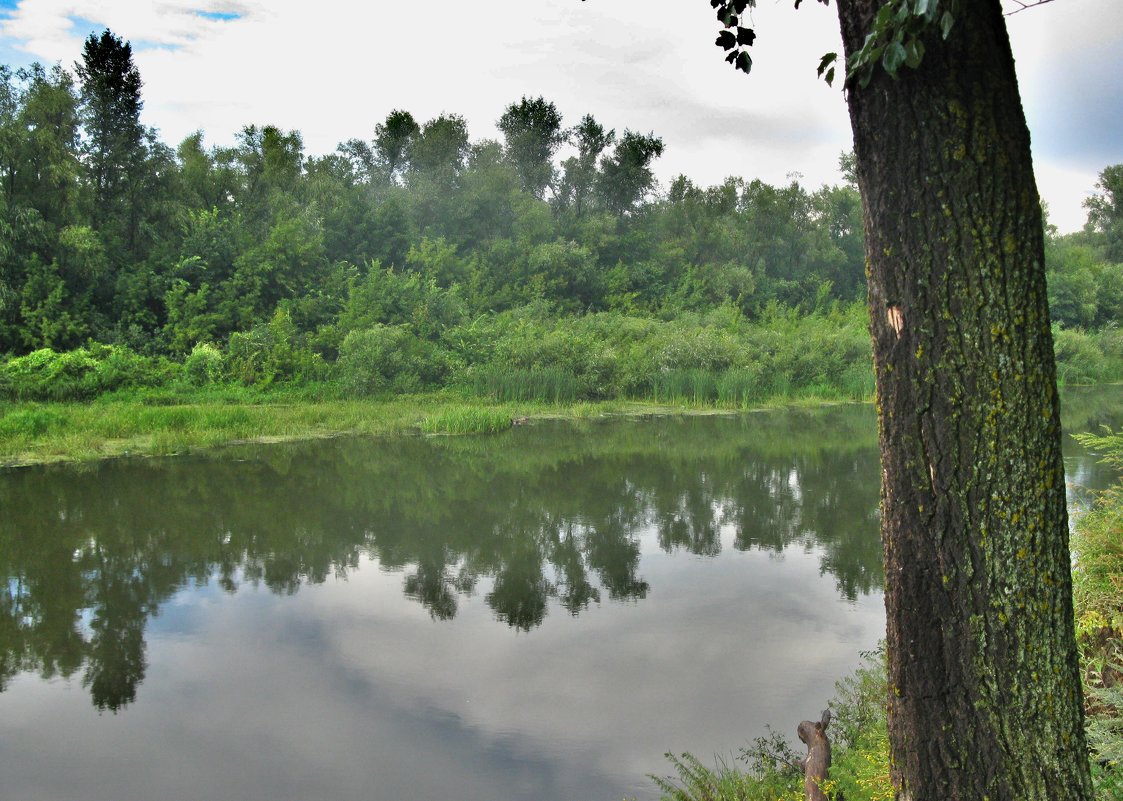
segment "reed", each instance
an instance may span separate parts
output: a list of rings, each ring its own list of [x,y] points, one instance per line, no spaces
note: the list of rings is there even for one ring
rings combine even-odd
[[[473,394],[500,402],[534,402],[558,404],[576,402],[581,396],[580,383],[573,373],[562,368],[550,367],[519,369],[491,366],[484,366],[474,372],[470,384]]]
[[[424,418],[420,424],[421,431],[430,434],[473,434],[496,433],[512,428],[512,417],[505,411],[489,407],[467,406],[454,406],[443,409],[432,415]]]

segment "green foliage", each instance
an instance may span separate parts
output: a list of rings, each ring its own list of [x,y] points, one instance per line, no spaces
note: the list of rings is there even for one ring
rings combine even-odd
[[[284,309],[278,309],[268,323],[259,325],[244,333],[237,332],[232,335],[227,348],[226,361],[227,374],[233,379],[248,385],[268,386],[276,382],[298,382],[318,379],[326,374],[327,369],[320,357],[311,350],[296,329],[289,314]]]
[[[958,9],[958,0],[896,0],[884,4],[874,18],[871,28],[861,48],[850,55],[847,61],[847,81],[857,80],[863,88],[868,85],[877,67],[882,67],[889,76],[895,78],[902,65],[916,69],[922,61],[925,52],[924,39],[937,29],[942,39],[947,39],[954,25]]]
[[[1086,712],[1088,717],[1086,729],[1093,760],[1093,778],[1099,800],[1114,801],[1123,787],[1123,482],[1117,482],[1098,497],[1092,509],[1081,515],[1076,524],[1071,543],[1074,554],[1073,589],[1077,636],[1084,679]],[[1102,461],[1123,472],[1123,433],[1077,434],[1082,445],[1102,455]]]
[[[359,395],[370,395],[388,392],[412,392],[440,384],[451,369],[452,360],[449,354],[437,344],[417,337],[406,325],[390,326],[376,324],[370,328],[352,331],[343,340],[334,370],[337,379],[348,392]]]
[[[52,409],[27,408],[10,411],[0,416],[0,437],[16,439],[30,439],[43,436],[50,432],[64,428],[67,422],[64,416]]]
[[[546,187],[552,183],[554,171],[551,159],[558,148],[567,138],[561,127],[562,117],[555,105],[541,97],[532,99],[524,97],[517,103],[513,103],[507,107],[497,124],[504,137],[506,154],[517,170],[524,191],[541,200]]]
[[[185,360],[183,366],[183,377],[194,386],[203,386],[220,383],[225,374],[225,358],[222,352],[214,345],[207,343],[197,343]]]
[[[766,768],[754,775],[745,774],[720,759],[714,768],[708,767],[692,754],[684,753],[679,757],[667,752],[666,757],[676,773],[675,777],[651,777],[661,791],[663,801],[796,801],[802,795],[802,782],[789,771]]]
[[[827,791],[851,801],[889,801],[894,797],[889,778],[888,736],[885,717],[887,694],[885,655],[883,650],[863,654],[862,662],[855,672],[836,684],[836,696],[830,703],[833,715],[829,731],[832,743],[832,762]],[[738,761],[747,766],[743,769],[720,760],[715,768],[709,768],[692,754],[668,755],[676,777],[652,777],[662,792],[662,801],[801,801],[803,797],[803,775],[795,764],[799,755],[781,734],[771,730],[768,736],[758,738],[749,746],[741,750]]]
[[[1097,186],[1098,192],[1084,202],[1089,212],[1088,219],[1089,226],[1101,236],[1101,248],[1106,260],[1115,263],[1123,262],[1123,164],[1117,164],[1105,168],[1100,174]]]
[[[0,353],[22,357],[41,349],[79,352],[89,340],[113,343],[132,353],[183,359],[187,384],[211,388],[226,382],[259,388],[331,380],[335,392],[388,392],[453,386],[487,397],[561,402],[615,398],[736,408],[784,397],[869,398],[873,386],[863,298],[865,282],[860,199],[854,186],[807,188],[734,178],[706,188],[681,175],[659,193],[652,168],[664,145],[656,133],[616,132],[587,114],[569,130],[552,102],[527,96],[507,106],[499,123],[504,142],[471,140],[463,117],[445,113],[420,125],[408,111],[391,111],[369,141],[347,140],[334,155],[306,158],[300,132],[250,125],[238,132],[234,147],[205,147],[202,131],[188,136],[173,153],[139,124],[141,83],[129,45],[107,31],[86,41],[79,91],[64,69],[0,70],[0,319]],[[1123,379],[1123,264],[1113,260],[1121,171],[1113,166],[1103,171],[1086,232],[1050,239],[1047,260],[1061,382],[1078,383]],[[917,22],[937,28],[955,4],[944,0],[893,0],[879,14],[870,44],[894,68]],[[124,386],[159,386],[170,366],[138,378],[75,379],[75,367],[58,371],[54,390],[22,374],[2,379],[10,397],[88,397]],[[719,42],[744,70],[754,32],[740,24],[752,1],[713,3],[725,26]],[[558,163],[558,148],[568,140],[577,152]]]
[[[542,367],[527,369],[513,369],[499,365],[483,365],[473,371],[469,379],[472,392],[479,396],[503,402],[522,401],[534,401],[557,404],[574,402],[580,397],[580,385],[577,376],[563,368],[555,367]]]
[[[1054,327],[1054,349],[1057,366],[1058,380],[1064,384],[1088,384],[1112,379],[1119,376],[1122,365],[1116,360],[1109,360],[1097,342],[1096,337],[1082,330]]]
[[[92,344],[87,347],[62,353],[46,348],[35,351],[25,356],[12,358],[0,365],[0,396],[15,400],[82,400],[118,390],[166,385],[178,376],[178,367],[162,358],[141,356],[122,346]]]

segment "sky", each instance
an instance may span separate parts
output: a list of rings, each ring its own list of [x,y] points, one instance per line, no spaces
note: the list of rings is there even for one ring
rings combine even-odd
[[[393,109],[406,109],[422,122],[444,112],[464,115],[473,140],[500,137],[494,125],[507,105],[529,95],[554,102],[569,126],[589,112],[608,128],[661,135],[667,148],[655,168],[664,186],[680,172],[702,185],[718,184],[729,174],[783,185],[793,178],[810,187],[839,182],[838,156],[853,147],[843,94],[814,76],[821,55],[841,49],[835,8],[806,1],[797,12],[791,0],[760,0],[751,18],[758,35],[751,77],[730,69],[713,43],[719,27],[706,0],[429,0],[423,4],[387,0],[99,0],[0,0],[0,62],[16,67],[36,61],[73,70],[85,37],[106,27],[130,42],[144,83],[142,120],[173,147],[192,131],[204,130],[208,144],[227,145],[246,124],[271,125],[301,132],[308,155],[326,154],[348,138],[371,139],[374,127]],[[1006,18],[1033,143],[1037,181],[1052,223],[1063,232],[1079,230],[1087,218],[1082,205],[1104,167],[1123,162],[1123,92],[1115,78],[1123,73],[1123,0],[1056,0]]]

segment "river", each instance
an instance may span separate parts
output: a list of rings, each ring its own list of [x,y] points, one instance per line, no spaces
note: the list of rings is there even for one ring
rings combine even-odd
[[[8,578],[0,603],[0,795],[6,801],[234,799],[615,801],[659,797],[647,775],[669,773],[664,751],[727,757],[771,726],[793,735],[799,719],[817,717],[841,679],[883,635],[876,425],[870,406],[853,405],[814,410],[576,422],[544,421],[487,437],[344,438],[295,444],[225,448],[205,456],[117,460],[74,467],[45,467],[0,471],[0,569]],[[1082,431],[1123,420],[1123,392],[1110,389],[1066,393],[1066,426]],[[1113,476],[1066,436],[1066,462],[1073,508]]]

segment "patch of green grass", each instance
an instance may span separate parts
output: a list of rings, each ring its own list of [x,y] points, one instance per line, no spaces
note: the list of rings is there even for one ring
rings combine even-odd
[[[43,436],[52,431],[58,431],[65,428],[67,422],[64,416],[52,409],[33,406],[29,408],[7,411],[0,419],[0,438],[24,439],[26,440]]]
[[[454,406],[441,410],[430,416],[424,417],[419,426],[424,433],[435,434],[472,434],[495,433],[512,428],[512,418],[506,411],[489,407],[467,406]]]

